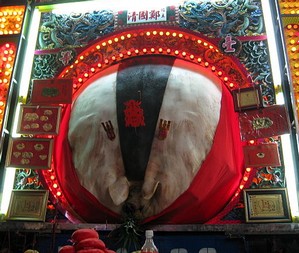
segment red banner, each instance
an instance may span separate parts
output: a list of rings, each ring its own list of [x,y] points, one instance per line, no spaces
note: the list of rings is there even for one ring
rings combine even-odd
[[[290,125],[289,118],[287,114],[286,109],[283,105],[274,105],[256,110],[250,110],[239,114],[240,127],[241,133],[241,138],[244,142],[244,140],[249,140],[261,138],[266,138],[280,135],[285,134],[290,132]]]
[[[49,169],[51,164],[52,152],[53,140],[48,138],[30,139],[32,138],[14,138],[10,139],[8,156],[7,157],[6,166],[11,167],[21,168],[42,169]]]
[[[17,131],[17,133],[23,134],[44,135],[42,134],[51,135],[57,135],[59,130],[61,107],[59,106],[41,106],[25,105],[21,105]]]
[[[30,104],[35,104],[43,105],[48,104],[46,105],[54,104],[68,104],[72,103],[72,96],[73,80],[71,79],[65,79],[59,78],[61,79],[49,79],[33,80],[33,85]]]
[[[281,166],[281,163],[278,149],[278,145],[275,143],[267,143],[269,144],[264,144],[248,146],[244,146],[243,148],[245,164],[246,167],[260,167],[269,166],[276,167]]]

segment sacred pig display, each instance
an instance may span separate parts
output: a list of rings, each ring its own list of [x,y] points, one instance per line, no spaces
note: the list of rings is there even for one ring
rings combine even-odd
[[[147,60],[138,65],[133,61],[124,64],[119,71],[110,71],[87,86],[74,103],[69,124],[69,131],[68,136],[73,156],[74,165],[81,184],[89,191],[105,206],[116,213],[120,213],[124,203],[130,203],[140,212],[143,218],[149,217],[157,214],[167,207],[188,188],[212,146],[216,128],[218,124],[221,104],[221,82],[212,76],[206,76],[198,71],[195,66],[185,65],[183,61],[170,59],[165,62],[157,63]]]

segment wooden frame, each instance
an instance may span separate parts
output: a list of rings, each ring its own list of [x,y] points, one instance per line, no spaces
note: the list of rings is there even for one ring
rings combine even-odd
[[[268,188],[266,189],[245,189],[244,192],[245,214],[246,222],[252,223],[275,222],[291,222],[291,216],[289,204],[288,196],[286,188]]]
[[[18,220],[39,221],[45,221],[47,207],[47,203],[49,194],[48,190],[13,190],[11,197],[7,216],[7,220]]]
[[[6,164],[7,167],[23,168],[38,169],[50,169],[51,165],[53,144],[53,139],[47,138],[11,138],[9,142],[8,149]]]
[[[61,106],[48,106],[20,105],[20,112],[17,129],[17,133],[22,134],[30,134],[35,135],[39,134],[50,135],[57,135],[59,131],[60,120],[61,114]]]
[[[232,91],[233,96],[234,100],[234,105],[235,111],[241,111],[251,109],[255,109],[262,108],[263,106],[261,91],[259,87],[250,87],[246,88],[238,89]]]

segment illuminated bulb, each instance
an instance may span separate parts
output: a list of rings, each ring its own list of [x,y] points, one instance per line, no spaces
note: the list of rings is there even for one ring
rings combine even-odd
[[[103,46],[105,47],[106,46],[106,42],[103,42],[102,45]]]
[[[52,174],[50,177],[51,180],[54,180],[55,178],[54,174],[53,176]]]
[[[87,77],[90,75],[88,73],[84,73],[84,77],[88,78]]]
[[[164,51],[162,50],[164,49],[160,48],[157,50],[161,53]]]
[[[147,49],[145,47],[143,50],[143,53],[146,53],[147,51]]]
[[[91,70],[90,68],[91,72],[95,72],[95,68],[91,68]]]
[[[235,86],[233,85],[235,84],[231,83],[229,84],[230,88],[233,88]]]
[[[242,184],[238,187],[242,190],[244,187],[244,185]]]
[[[96,48],[98,51],[100,49],[100,45],[97,45]]]
[[[115,61],[116,59],[116,57],[114,56],[112,56],[112,60]]]
[[[161,31],[159,33],[160,36],[164,35],[164,33],[165,32]]]
[[[127,38],[131,38],[131,34],[127,34]]]
[[[222,71],[220,71],[216,74],[218,74],[218,76],[222,76]]]
[[[84,56],[80,56],[79,59],[82,60],[84,59]]]
[[[100,63],[97,65],[100,69],[102,66],[102,64]]]
[[[121,52],[119,55],[120,58],[123,58],[124,56]]]
[[[112,44],[112,40],[108,40],[108,44]]]
[[[176,37],[177,34],[175,32],[171,35],[174,37]]]
[[[59,190],[56,194],[57,196],[61,196],[62,194]]]
[[[83,81],[82,78],[78,78],[78,82],[82,83],[81,82]]]
[[[190,59],[194,60],[192,59],[194,59],[194,55],[190,55]]]
[[[179,51],[177,50],[176,49],[174,53],[177,55],[179,54]]]
[[[139,54],[139,50],[137,49],[135,49],[135,53],[138,54]]]
[[[130,56],[131,54],[130,50],[129,52],[128,50],[127,55]]]
[[[182,56],[185,57],[186,56],[186,52],[182,52]]]
[[[121,36],[121,40],[124,40],[125,38],[125,36]]]
[[[53,188],[56,188],[54,189],[58,188],[58,186],[55,182],[55,184],[53,184]]]
[[[171,49],[167,49],[166,52],[169,54],[171,51]]]
[[[210,63],[206,62],[204,63],[205,67],[208,67],[210,65],[208,64]]]
[[[166,32],[166,36],[169,36],[170,34],[170,32]]]
[[[154,53],[155,51],[155,49],[153,48],[151,48],[151,52]]]
[[[183,36],[184,35],[180,33],[179,36],[179,38],[182,38]]]
[[[224,77],[224,81],[228,81],[228,77]]]
[[[246,170],[246,172],[250,172],[252,168],[248,167],[244,170]]]
[[[157,31],[153,31],[153,35],[157,35]]]
[[[105,64],[108,64],[109,62],[108,58],[107,60],[106,58],[104,61]],[[128,51],[128,53],[129,53],[129,52]]]
[[[202,60],[203,59],[199,58],[196,60],[200,63]]]
[[[120,40],[118,38],[114,38],[114,41],[117,42]]]
[[[146,35],[149,36],[150,34],[150,32],[146,32]]]

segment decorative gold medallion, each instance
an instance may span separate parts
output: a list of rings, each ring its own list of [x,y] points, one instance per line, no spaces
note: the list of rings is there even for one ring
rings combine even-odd
[[[13,156],[17,158],[21,155],[21,152],[13,152]]]
[[[25,158],[24,158],[22,159],[21,160],[21,164],[26,165],[30,163],[30,160]]]
[[[43,160],[47,159],[47,155],[39,155],[39,157],[42,161]]]
[[[24,121],[35,121],[39,119],[39,117],[37,113],[26,113],[24,117]]]
[[[41,116],[40,119],[42,121],[48,121],[49,118],[46,116]]]
[[[39,124],[37,123],[33,123],[29,126],[31,126],[31,128],[35,129],[39,128]]]
[[[252,121],[252,126],[254,130],[265,129],[271,127],[273,125],[273,121],[269,118],[267,117],[263,117],[261,118],[254,118]]]
[[[36,151],[40,151],[44,149],[44,146],[41,144],[36,144],[35,143],[34,148]]]
[[[43,125],[43,129],[46,131],[50,131],[53,127],[52,124],[47,123]]]
[[[22,155],[23,158],[32,158],[33,157],[33,153],[31,152],[23,152]]]
[[[21,150],[25,148],[25,144],[24,143],[20,143],[16,145],[16,148],[19,150]]]
[[[44,113],[44,115],[48,115],[48,116],[53,114],[52,110],[45,110]]]

